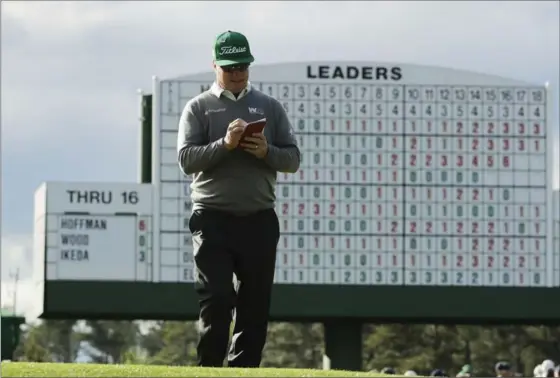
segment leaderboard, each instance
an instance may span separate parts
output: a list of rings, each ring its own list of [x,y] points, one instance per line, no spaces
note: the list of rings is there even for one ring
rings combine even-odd
[[[34,274],[46,281],[64,280],[73,281],[151,281],[153,268],[152,259],[152,186],[142,184],[48,182],[42,184],[35,193],[35,204],[34,251],[37,270]]]
[[[327,62],[256,66],[250,70],[251,86],[280,100],[291,121],[302,153],[301,169],[295,174],[279,174],[276,192],[281,231],[276,276],[276,284],[507,286],[550,286],[560,274],[559,249],[553,249],[551,166],[552,160],[549,119],[550,101],[548,87],[484,74],[425,66]],[[213,80],[213,72],[154,82],[154,183],[156,187],[156,248],[161,266],[156,274],[162,282],[192,282],[192,245],[187,225],[190,214],[190,177],[184,177],[178,168],[176,146],[179,117],[187,101],[208,89]]]

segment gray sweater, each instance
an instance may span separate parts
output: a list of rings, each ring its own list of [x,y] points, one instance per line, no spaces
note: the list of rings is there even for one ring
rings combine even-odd
[[[202,93],[188,102],[183,110],[179,125],[177,146],[179,166],[185,175],[193,175],[193,181],[191,185],[191,199],[193,203],[193,211],[199,209],[215,209],[241,215],[275,207],[275,189],[277,172],[295,173],[300,166],[300,153],[290,122],[282,105],[275,99],[253,88],[248,94],[235,102],[222,94],[219,98],[210,90]],[[228,124],[239,117],[247,122],[255,121],[264,117],[268,118],[264,131],[268,144],[268,155],[263,159],[259,159],[245,151],[236,149],[229,151],[224,147],[224,139]]]

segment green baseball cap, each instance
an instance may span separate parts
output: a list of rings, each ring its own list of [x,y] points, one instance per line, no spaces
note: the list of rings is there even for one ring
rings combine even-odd
[[[240,33],[232,31],[228,31],[218,35],[215,41],[213,52],[213,57],[217,66],[224,66],[242,64],[248,64],[253,62],[254,58],[251,53],[249,43],[246,37]]]

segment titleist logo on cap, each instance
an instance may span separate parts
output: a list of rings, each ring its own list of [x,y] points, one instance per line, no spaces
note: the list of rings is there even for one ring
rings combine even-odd
[[[221,54],[224,55],[233,54],[242,53],[246,52],[247,48],[245,47],[223,46],[225,47],[221,47]]]

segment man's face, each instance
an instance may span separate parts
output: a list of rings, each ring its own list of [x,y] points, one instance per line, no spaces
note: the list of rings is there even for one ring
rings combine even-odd
[[[249,64],[241,64],[229,66],[217,66],[214,62],[214,67],[216,74],[218,83],[223,88],[230,91],[235,94],[240,93],[247,85],[249,77],[249,72],[248,70]]]

